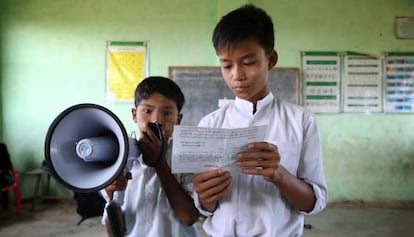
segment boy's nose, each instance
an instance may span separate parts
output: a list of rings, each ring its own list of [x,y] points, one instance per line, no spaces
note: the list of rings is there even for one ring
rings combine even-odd
[[[242,70],[241,66],[236,65],[236,66],[233,67],[232,73],[232,77],[234,81],[239,81],[247,79],[245,77],[244,71]]]
[[[155,112],[151,118],[151,122],[155,123],[156,122],[161,123],[162,121],[161,122],[162,118],[161,113],[157,112],[156,113]]]

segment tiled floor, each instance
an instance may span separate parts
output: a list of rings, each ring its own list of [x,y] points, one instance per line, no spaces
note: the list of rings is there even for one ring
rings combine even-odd
[[[305,229],[303,237],[367,237],[371,236],[380,237],[408,237],[414,236],[414,208],[377,208],[343,207],[334,206],[328,208],[318,215],[312,216],[306,218],[306,224],[310,225],[311,229]],[[87,219],[79,226],[75,224],[80,220],[80,216],[76,212],[75,202],[67,201],[42,202],[37,208],[36,212],[31,212],[31,203],[24,203],[24,214],[17,218],[12,207],[8,210],[4,210],[0,207],[0,237],[19,237],[23,236],[38,237],[71,237],[75,236],[82,237],[99,237],[106,236],[105,228],[100,224],[100,217]]]

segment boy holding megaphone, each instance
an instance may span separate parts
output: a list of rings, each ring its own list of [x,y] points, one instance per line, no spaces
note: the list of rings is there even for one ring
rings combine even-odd
[[[180,113],[185,101],[182,91],[174,81],[164,77],[148,77],[139,84],[135,91],[135,106],[132,110],[132,117],[141,132],[141,137],[136,141],[141,153],[138,159],[134,160],[128,173],[120,175],[116,180],[102,191],[108,203],[113,199],[115,191],[125,191],[124,203],[116,208],[116,212],[119,218],[119,226],[111,226],[115,224],[104,214],[103,218],[109,236],[119,235],[113,229],[120,229],[124,231],[121,235],[130,236],[175,236],[179,237],[192,236],[198,236],[195,224],[198,218],[198,213],[191,196],[192,190],[191,175],[185,174],[172,174],[170,167],[172,142],[171,138],[174,126],[180,124],[183,115]]]

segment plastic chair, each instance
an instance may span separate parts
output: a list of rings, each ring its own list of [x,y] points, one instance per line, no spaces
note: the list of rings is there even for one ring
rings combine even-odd
[[[2,194],[3,204],[7,209],[8,205],[8,190],[13,190],[14,194],[15,203],[16,207],[16,213],[18,216],[22,214],[23,210],[22,209],[21,195],[20,190],[20,175],[18,170],[14,168],[12,168],[12,170],[14,178],[14,182],[11,184],[2,188],[1,190]]]

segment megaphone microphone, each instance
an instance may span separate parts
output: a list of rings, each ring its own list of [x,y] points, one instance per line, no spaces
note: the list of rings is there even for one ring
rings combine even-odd
[[[128,172],[131,168],[133,160],[138,158],[140,152],[135,138],[129,138],[125,129],[121,121],[116,115],[106,108],[95,104],[77,104],[66,109],[57,116],[50,126],[46,136],[45,145],[45,158],[53,177],[66,187],[77,192],[91,192],[103,189],[115,181],[120,174]],[[113,201],[119,206],[123,204],[124,198],[124,191],[115,191]]]
[[[100,136],[102,137],[97,137],[85,138],[76,143],[76,153],[78,157],[82,159],[86,162],[99,162],[97,161],[109,162],[113,161],[113,158],[117,156],[118,149],[117,142],[112,136]]]

